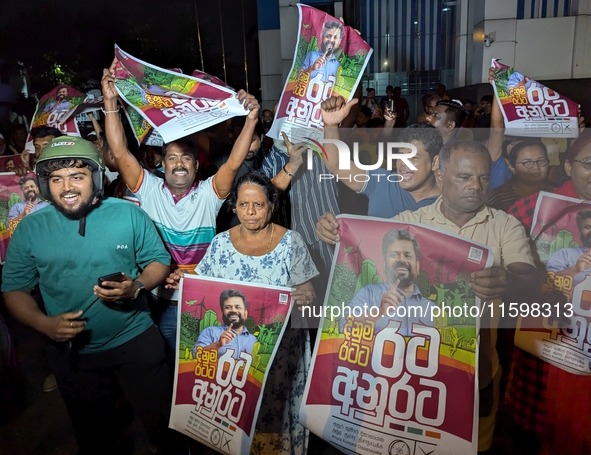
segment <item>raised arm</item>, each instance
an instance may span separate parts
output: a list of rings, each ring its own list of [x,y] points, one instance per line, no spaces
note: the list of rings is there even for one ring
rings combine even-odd
[[[290,184],[297,171],[303,162],[303,153],[307,148],[305,144],[303,143],[292,144],[289,140],[286,134],[282,131],[282,135],[288,151],[289,159],[288,163],[270,180],[276,188],[281,191],[285,191]]]
[[[495,161],[501,157],[503,148],[503,141],[505,130],[504,121],[498,99],[494,95],[491,110],[491,119],[490,134],[488,142],[488,148],[492,161]],[[496,79],[495,70],[492,66],[489,70],[489,83],[494,84]]]
[[[115,58],[109,70],[104,69],[101,83],[104,100],[105,118],[105,130],[108,144],[110,149],[113,153],[120,175],[128,188],[136,188],[143,172],[143,168],[137,159],[128,149],[122,122],[118,112],[118,107],[117,103],[118,97],[114,84],[115,82],[114,71],[117,60]]]
[[[241,89],[236,95],[240,103],[243,104],[244,108],[249,111],[245,124],[233,147],[228,160],[219,169],[214,178],[216,187],[219,195],[224,198],[230,193],[234,180],[239,169],[243,163],[248,152],[252,138],[258,119],[259,104],[255,97]]]
[[[358,103],[357,97],[347,103],[344,98],[340,97],[332,97],[323,102],[321,106],[324,125],[324,139],[335,140],[340,140],[339,125],[347,116],[352,106]],[[365,170],[359,169],[352,160],[350,163],[350,169],[339,169],[339,154],[336,145],[325,142],[323,145],[327,154],[328,159],[324,162],[327,168],[333,175],[339,176],[337,177],[350,188],[355,191],[360,191],[364,185],[363,181],[358,182],[354,180],[353,176],[360,174],[366,174]]]

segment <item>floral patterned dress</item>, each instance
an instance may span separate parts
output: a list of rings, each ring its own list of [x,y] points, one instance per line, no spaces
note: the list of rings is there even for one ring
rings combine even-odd
[[[299,455],[306,454],[309,433],[299,422],[299,412],[311,359],[311,350],[308,330],[291,328],[287,325],[268,376],[264,391],[250,454],[257,455],[286,454]],[[229,231],[218,234],[213,240],[195,271],[200,275],[254,283],[281,286],[295,286],[306,282],[319,274],[299,233],[288,230],[273,251],[262,256],[252,256],[244,255],[237,251],[230,240]]]

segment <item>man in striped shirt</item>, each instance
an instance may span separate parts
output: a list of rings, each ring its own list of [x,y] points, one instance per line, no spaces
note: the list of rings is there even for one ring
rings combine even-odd
[[[216,216],[224,200],[230,192],[234,179],[248,152],[258,118],[259,104],[253,96],[242,90],[236,96],[249,112],[243,129],[236,141],[229,157],[215,175],[203,181],[196,181],[198,166],[196,146],[190,140],[179,139],[166,144],[163,149],[163,165],[165,180],[160,179],[144,169],[134,155],[128,150],[122,123],[117,111],[117,93],[114,86],[115,78],[110,70],[104,69],[102,84],[106,115],[105,126],[108,141],[123,180],[140,201],[142,209],[151,217],[171,256],[173,269],[179,268],[191,274],[202,258],[215,234]],[[178,291],[167,290],[162,286],[155,291],[159,298],[159,308],[162,312],[158,324],[167,344],[169,361],[173,362],[176,345],[176,338]]]

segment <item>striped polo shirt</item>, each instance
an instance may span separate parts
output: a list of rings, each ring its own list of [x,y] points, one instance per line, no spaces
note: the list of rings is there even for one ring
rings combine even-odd
[[[197,182],[183,195],[179,199],[170,189],[164,180],[144,170],[136,188],[131,189],[141,203],[141,208],[147,213],[154,223],[171,257],[173,271],[177,266],[187,272],[193,273],[197,265],[204,255],[215,234],[216,226],[216,216],[223,202],[218,196],[213,176],[206,180]],[[158,289],[158,295],[173,300],[178,300],[178,291],[167,290],[162,287]]]

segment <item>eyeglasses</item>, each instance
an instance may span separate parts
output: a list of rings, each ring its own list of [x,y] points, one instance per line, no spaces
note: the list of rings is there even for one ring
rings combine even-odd
[[[548,166],[549,160],[545,158],[542,159],[535,160],[528,160],[521,162],[516,162],[516,164],[520,164],[524,166],[527,169],[531,169],[536,165],[540,168]],[[588,163],[590,167],[591,169],[591,163]]]
[[[586,170],[591,170],[591,161],[582,160],[578,160],[574,159],[571,161],[581,163],[585,169]]]

